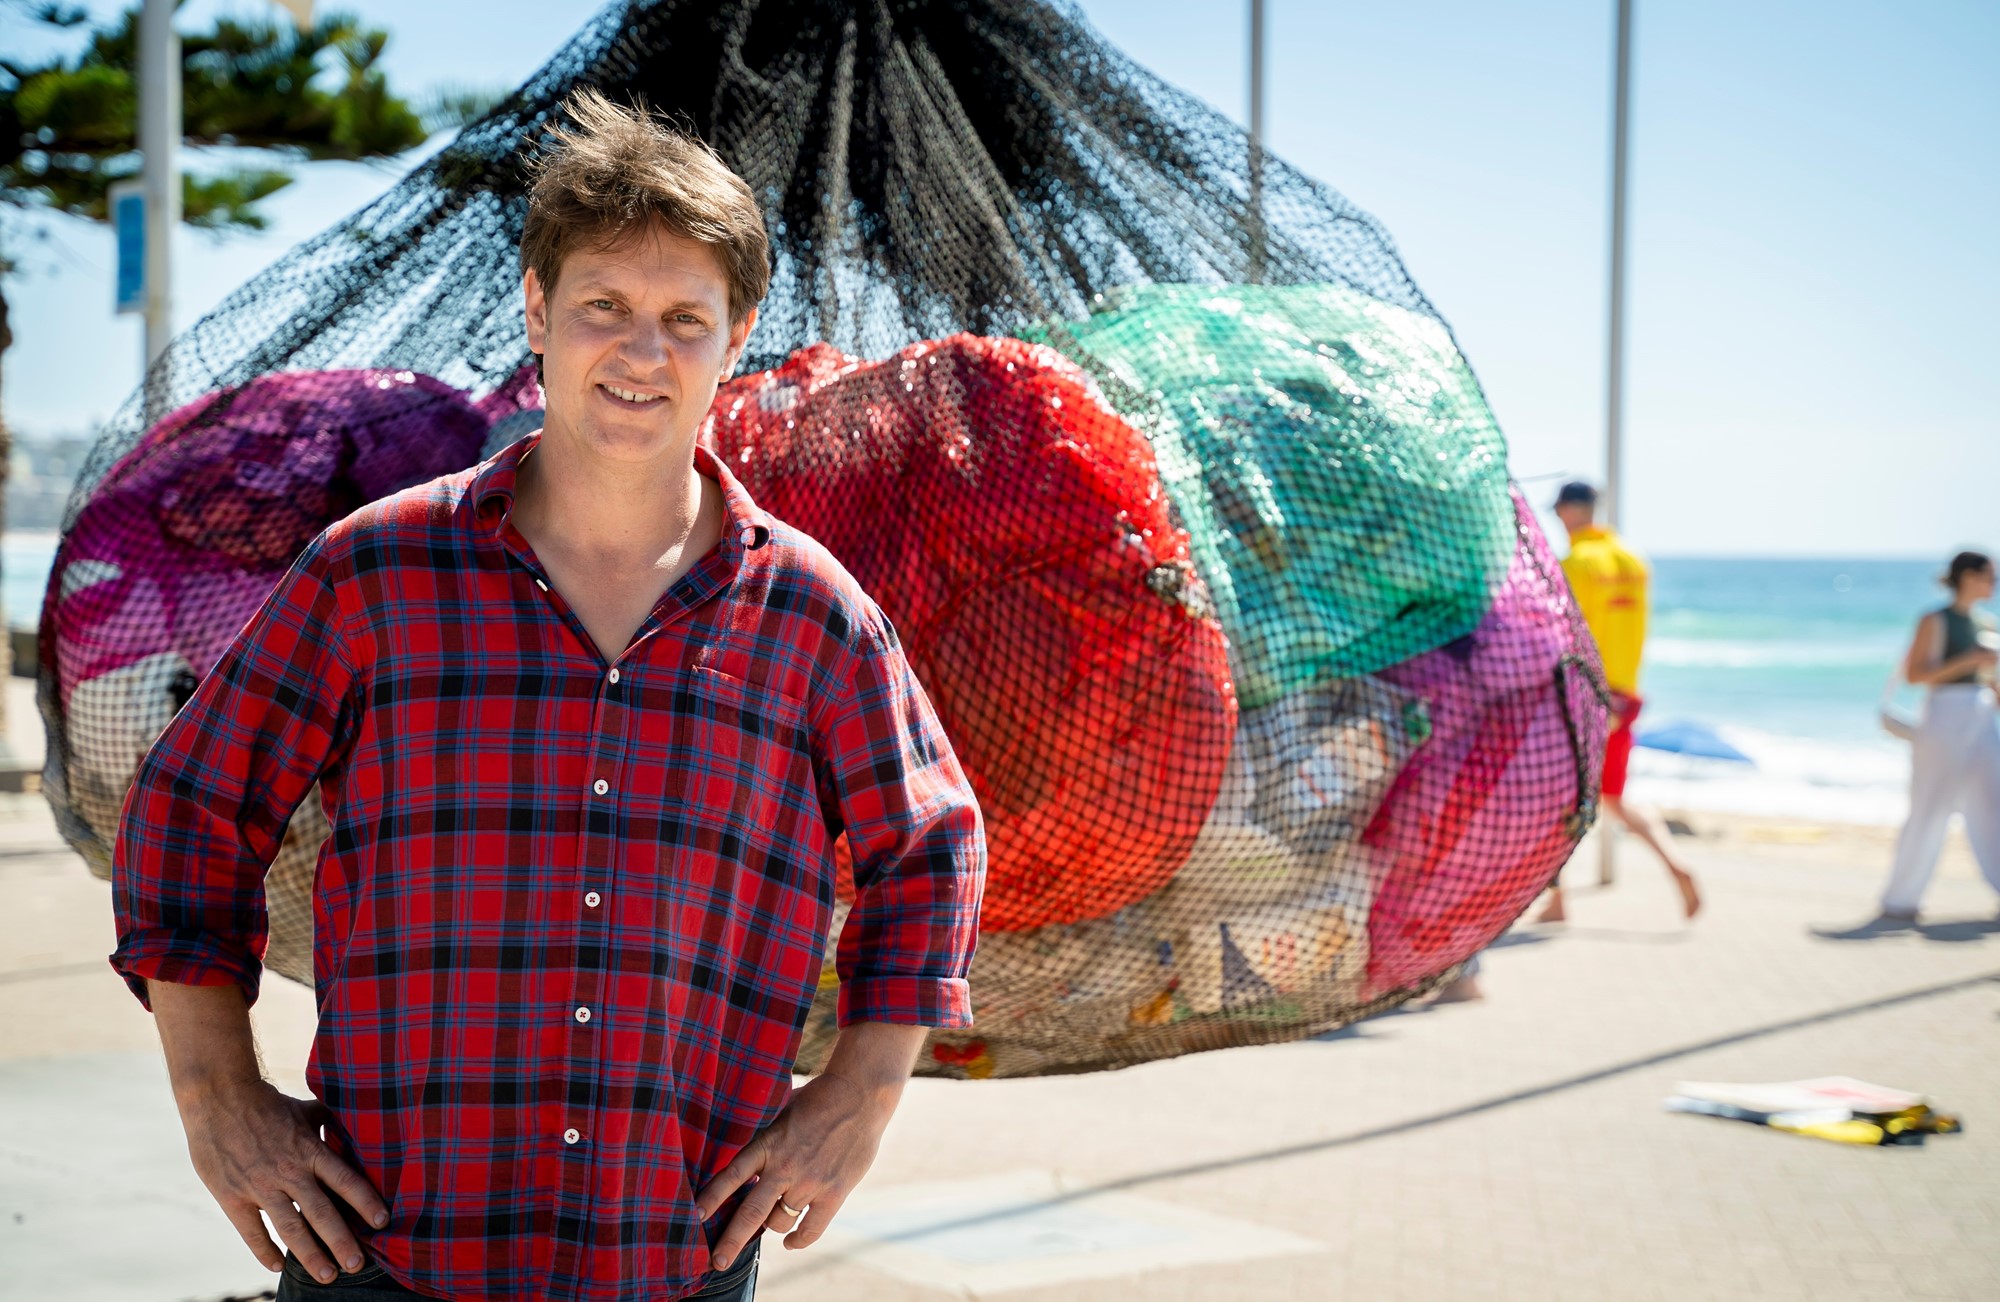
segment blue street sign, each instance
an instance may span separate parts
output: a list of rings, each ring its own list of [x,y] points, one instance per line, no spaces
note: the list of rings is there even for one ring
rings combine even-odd
[[[116,314],[144,313],[145,309],[145,204],[143,183],[134,181],[117,183],[111,187],[108,198],[117,246]]]

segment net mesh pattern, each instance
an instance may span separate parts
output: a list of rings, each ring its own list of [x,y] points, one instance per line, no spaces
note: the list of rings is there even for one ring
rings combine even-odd
[[[974,784],[988,825],[992,863],[973,980],[976,1028],[934,1035],[919,1071],[972,1078],[1085,1070],[1324,1031],[1432,987],[1505,927],[1549,880],[1594,816],[1606,717],[1597,658],[1531,514],[1507,488],[1504,445],[1469,367],[1377,224],[1326,186],[1248,148],[1240,129],[1103,43],[1069,7],[1012,0],[640,0],[608,7],[517,92],[376,202],[285,257],[176,340],[94,449],[71,503],[43,611],[40,693],[51,741],[44,787],[67,839],[106,874],[122,798],[143,753],[313,533],[368,500],[469,464],[540,426],[518,295],[524,166],[568,93],[586,85],[678,114],[750,182],[774,241],[774,279],[741,378],[726,385],[701,433],[771,512],[827,543],[891,616]],[[330,827],[317,792],[296,815],[266,880],[271,969],[311,981],[312,871]],[[834,1032],[830,963],[800,1057],[816,1068]]]

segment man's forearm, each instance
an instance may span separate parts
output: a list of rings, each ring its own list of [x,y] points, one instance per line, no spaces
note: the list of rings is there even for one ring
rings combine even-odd
[[[388,1209],[367,1178],[334,1154],[319,1137],[325,1111],[314,1102],[287,1097],[262,1080],[246,1001],[236,984],[206,987],[149,981],[148,988],[195,1169],[252,1252],[272,1271],[281,1268],[283,1254],[265,1231],[265,1216],[285,1244],[323,1285],[333,1282],[339,1269],[358,1271],[366,1260],[355,1234],[334,1200],[337,1195],[377,1229],[387,1224]]]
[[[848,1081],[870,1099],[893,1107],[911,1073],[928,1028],[875,1022],[855,1022],[841,1030],[822,1073]]]
[[[148,992],[161,1038],[176,1099],[184,1112],[232,1089],[262,1082],[248,1006],[236,985],[194,986],[154,980],[148,982]]]
[[[842,1029],[821,1075],[797,1089],[775,1122],[752,1140],[698,1196],[697,1207],[703,1221],[715,1215],[730,1197],[747,1185],[751,1188],[713,1249],[715,1268],[726,1269],[762,1229],[785,1234],[787,1248],[800,1248],[816,1241],[870,1166],[926,1034],[926,1028],[860,1021]]]

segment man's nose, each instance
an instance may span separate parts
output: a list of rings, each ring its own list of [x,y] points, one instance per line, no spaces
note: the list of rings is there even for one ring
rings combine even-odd
[[[671,337],[664,323],[635,320],[622,338],[620,352],[622,357],[634,366],[655,367],[665,364],[671,352]]]

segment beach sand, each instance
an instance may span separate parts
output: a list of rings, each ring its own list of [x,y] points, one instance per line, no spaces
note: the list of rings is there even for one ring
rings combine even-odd
[[[1792,865],[1880,870],[1886,880],[1898,829],[1892,826],[1820,822],[1664,807],[1656,811],[1667,819],[1678,843],[1690,847],[1693,858],[1712,853]],[[1977,878],[1977,867],[1962,827],[1954,824],[1939,864],[1939,877]],[[1644,849],[1625,836],[1620,844],[1629,845],[1634,859],[1644,860]],[[1573,864],[1586,862],[1580,854]]]

